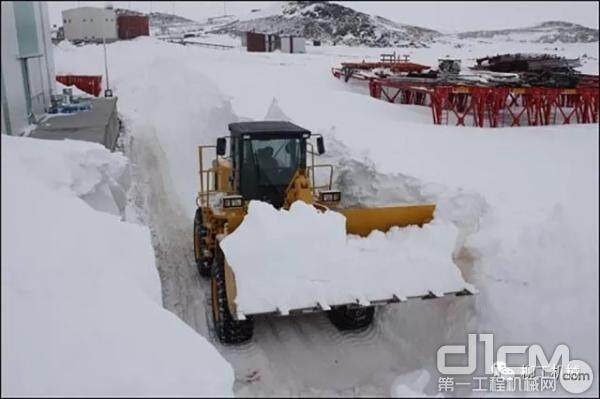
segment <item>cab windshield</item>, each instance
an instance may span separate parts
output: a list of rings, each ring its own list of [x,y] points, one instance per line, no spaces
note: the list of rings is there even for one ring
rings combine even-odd
[[[247,199],[260,199],[271,203],[276,206],[281,206],[286,189],[297,170],[305,167],[304,139],[299,138],[253,139],[242,140],[243,146],[241,165],[241,193]]]

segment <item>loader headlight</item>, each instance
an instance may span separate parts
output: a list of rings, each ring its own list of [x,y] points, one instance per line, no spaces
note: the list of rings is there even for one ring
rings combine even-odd
[[[320,201],[323,202],[339,202],[341,199],[341,195],[340,191],[335,191],[329,190],[331,191],[321,191],[320,194]]]
[[[244,203],[243,198],[242,196],[236,196],[238,195],[234,196],[227,196],[222,198],[222,204],[223,208],[233,208],[242,207]]]

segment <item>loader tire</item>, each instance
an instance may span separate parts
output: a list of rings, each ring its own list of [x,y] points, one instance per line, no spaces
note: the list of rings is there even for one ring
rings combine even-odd
[[[224,344],[240,344],[251,339],[253,334],[253,320],[249,317],[245,320],[235,320],[231,315],[228,304],[225,280],[224,263],[224,254],[218,249],[212,271],[211,288],[211,299],[213,320],[217,336],[220,342]]]
[[[374,307],[368,307],[340,306],[327,312],[328,317],[332,323],[340,330],[344,331],[353,330],[358,330],[366,328],[372,323],[374,316]]]
[[[196,211],[194,221],[194,250],[195,260],[200,276],[206,278],[211,277],[211,260],[204,257],[203,250],[204,242],[203,238],[206,234],[206,229],[204,226],[202,218],[202,209],[198,208]]]

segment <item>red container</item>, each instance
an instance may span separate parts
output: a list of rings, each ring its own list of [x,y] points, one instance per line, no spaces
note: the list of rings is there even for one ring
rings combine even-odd
[[[101,91],[101,86],[102,76],[73,75],[57,75],[56,78],[57,81],[67,86],[71,86],[74,85],[81,90],[96,97],[98,97]]]
[[[266,44],[265,42],[266,38],[264,34],[257,33],[251,32],[246,32],[246,36],[247,50],[249,52],[266,52]]]
[[[130,39],[135,38],[139,36],[149,36],[149,24],[148,17],[144,16],[130,15],[121,15],[117,17],[118,35],[119,39]]]

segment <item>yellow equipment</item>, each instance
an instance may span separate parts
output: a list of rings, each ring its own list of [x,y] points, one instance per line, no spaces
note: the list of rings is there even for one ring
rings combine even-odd
[[[197,209],[194,221],[194,241],[195,259],[202,276],[211,278],[212,314],[217,335],[223,343],[238,343],[251,339],[253,328],[252,315],[244,315],[236,311],[235,301],[236,293],[235,277],[218,243],[239,226],[246,213],[246,205],[249,200],[260,200],[270,203],[277,208],[288,208],[294,201],[301,200],[320,209],[328,209],[340,212],[345,216],[347,233],[366,236],[373,230],[387,231],[391,226],[423,225],[433,219],[435,204],[376,208],[340,209],[341,193],[332,189],[333,165],[315,165],[315,155],[322,155],[325,150],[322,137],[289,122],[262,121],[229,124],[230,136],[218,138],[216,146],[199,146],[200,188],[197,199]],[[306,309],[292,309],[289,314],[297,312],[326,311],[331,321],[340,329],[358,329],[369,325],[373,318],[375,303],[364,304],[352,303]],[[315,172],[318,168],[329,172],[329,183],[321,186],[315,185]],[[209,168],[204,167],[204,151],[215,149],[215,156]],[[405,299],[394,297],[384,302],[398,302]],[[424,293],[423,298],[436,297],[431,293]],[[227,145],[229,139],[229,156],[225,157]],[[310,141],[311,137],[316,137],[316,144]],[[457,292],[458,296],[471,292]]]

